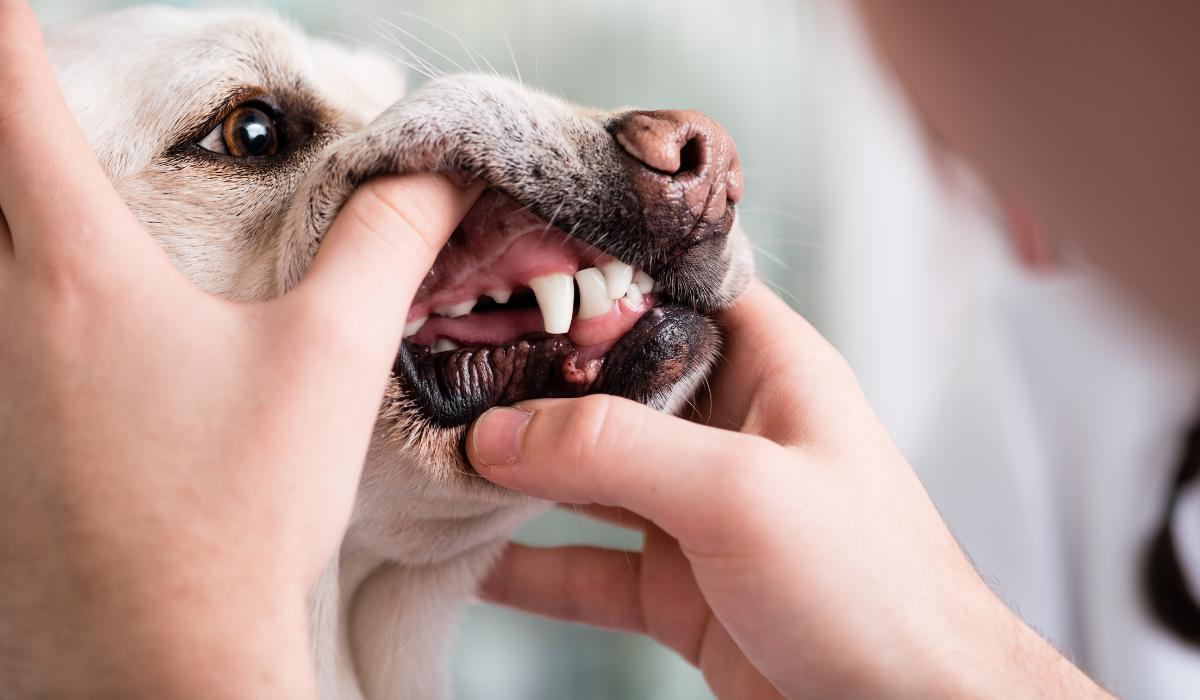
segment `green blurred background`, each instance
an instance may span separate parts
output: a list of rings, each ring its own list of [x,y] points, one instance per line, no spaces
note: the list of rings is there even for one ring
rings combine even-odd
[[[819,320],[820,256],[819,122],[815,108],[820,34],[816,31],[817,7],[797,0],[611,0],[589,2],[557,0],[413,0],[325,3],[281,0],[256,4],[295,20],[309,32],[353,45],[370,44],[405,64],[429,63],[439,71],[454,72],[491,64],[498,71],[576,102],[603,107],[694,108],[722,121],[737,142],[745,172],[746,192],[739,216],[755,242],[759,272],[802,312]],[[481,605],[471,608],[460,629],[454,661],[454,697],[463,700],[679,700],[711,697],[698,673],[672,654],[641,638],[575,627]],[[541,545],[580,541],[635,548],[640,537],[555,511],[524,527],[518,538]],[[113,0],[33,0],[32,5],[47,25],[135,3]],[[167,4],[201,7],[221,4],[183,0]],[[412,86],[426,78],[409,70]]]

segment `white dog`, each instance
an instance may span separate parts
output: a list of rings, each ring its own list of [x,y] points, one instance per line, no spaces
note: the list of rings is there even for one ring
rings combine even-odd
[[[365,469],[354,515],[340,552],[312,593],[312,636],[322,693],[329,698],[436,698],[445,694],[444,660],[455,616],[499,552],[510,532],[544,505],[493,486],[473,474],[460,448],[467,423],[487,408],[528,398],[609,392],[672,411],[688,397],[716,357],[720,336],[707,315],[734,300],[751,273],[749,246],[733,223],[742,182],[735,149],[720,125],[694,112],[610,112],[579,108],[497,77],[459,76],[439,79],[405,97],[403,77],[380,58],[307,37],[268,15],[247,12],[136,8],[50,29],[47,38],[51,59],[70,105],[119,193],[180,269],[206,290],[237,300],[258,300],[282,294],[303,275],[331,220],[356,185],[377,174],[436,170],[486,182],[488,190],[454,233],[414,301]]]

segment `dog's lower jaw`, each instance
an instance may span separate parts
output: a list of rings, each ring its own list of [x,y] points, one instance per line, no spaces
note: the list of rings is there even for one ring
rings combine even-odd
[[[449,676],[447,663],[454,630],[463,607],[474,599],[476,589],[501,552],[508,537],[506,532],[493,541],[440,563],[408,566],[362,553],[343,552],[338,562],[332,563],[315,587],[311,599],[312,640],[321,700],[408,699],[436,700],[449,697]]]

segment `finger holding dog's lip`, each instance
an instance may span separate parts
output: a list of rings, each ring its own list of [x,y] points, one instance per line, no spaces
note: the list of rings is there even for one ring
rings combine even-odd
[[[366,337],[381,336],[373,345],[380,349],[382,360],[394,356],[412,297],[439,250],[484,188],[478,183],[462,188],[440,173],[380,177],[359,188],[334,220],[304,280],[284,298],[303,306],[321,305],[350,320],[355,332]]]
[[[568,503],[616,506],[651,520],[681,541],[694,543],[723,541],[736,530],[737,523],[724,523],[723,514],[730,511],[730,488],[754,483],[753,466],[769,462],[750,458],[778,447],[759,437],[702,426],[625,399],[604,395],[594,395],[582,398],[536,400],[488,411],[472,426],[466,442],[468,458],[482,476],[494,482],[536,497]],[[697,519],[696,512],[707,512],[710,517]]]

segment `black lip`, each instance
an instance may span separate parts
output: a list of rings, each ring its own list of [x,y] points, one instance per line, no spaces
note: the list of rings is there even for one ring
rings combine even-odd
[[[720,337],[712,320],[690,307],[669,303],[651,308],[604,356],[593,372],[584,372],[576,364],[577,353],[573,344],[563,336],[533,334],[500,346],[469,348],[434,355],[428,348],[404,341],[392,371],[424,414],[433,422],[445,427],[466,425],[489,408],[535,398],[575,397],[596,393],[612,394],[645,403],[654,403],[690,371],[702,365],[714,353]]]

